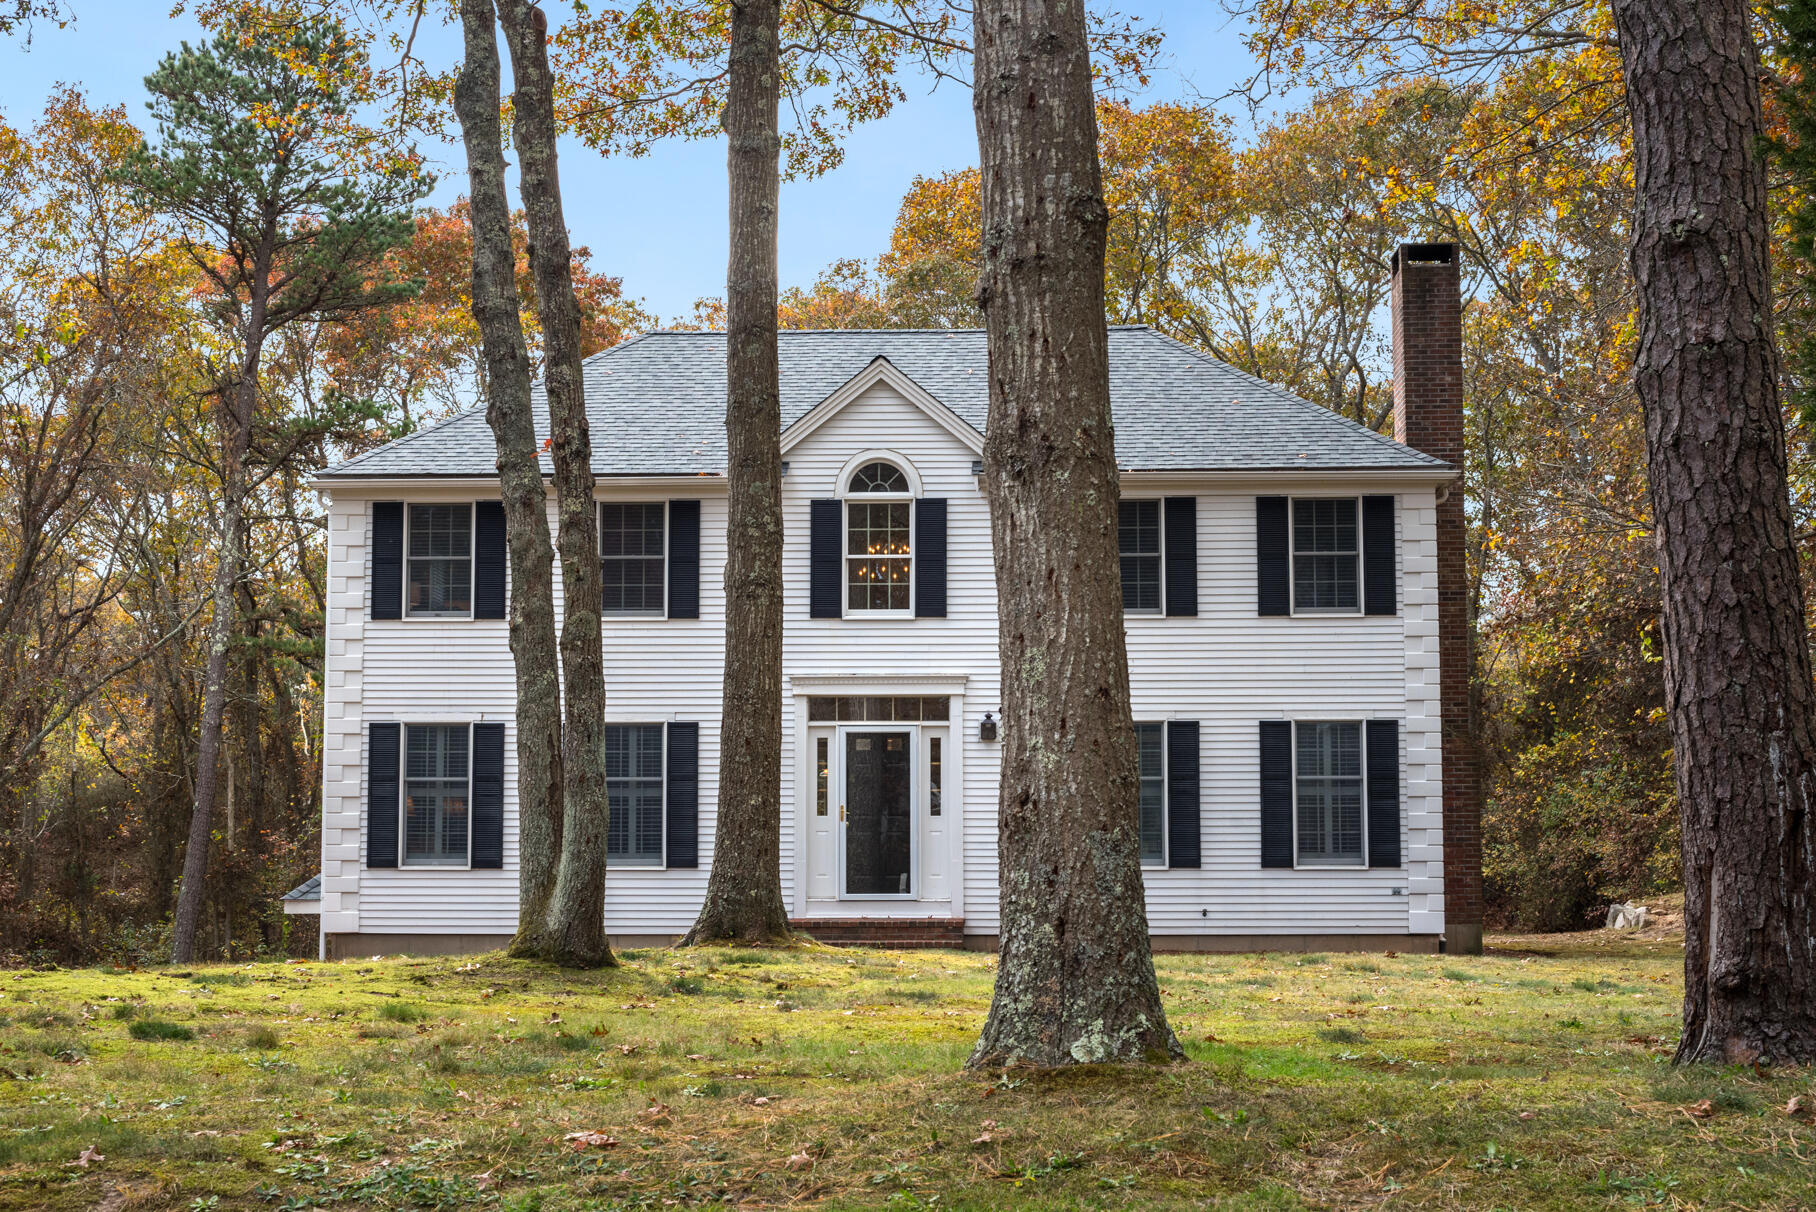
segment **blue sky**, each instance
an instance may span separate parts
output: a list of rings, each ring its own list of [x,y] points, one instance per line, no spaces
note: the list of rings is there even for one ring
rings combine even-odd
[[[726,253],[726,183],[722,142],[673,143],[642,159],[605,159],[576,143],[563,145],[561,167],[565,209],[574,240],[591,248],[595,267],[622,276],[626,291],[666,321],[688,315],[696,298],[723,294]],[[946,82],[933,90],[911,81],[909,100],[890,117],[856,132],[842,167],[818,179],[784,184],[780,236],[780,272],[783,285],[806,285],[826,264],[844,257],[872,257],[885,249],[900,200],[913,177],[969,166],[977,161],[969,92]],[[145,121],[143,77],[183,39],[198,40],[200,30],[186,18],[171,19],[161,0],[74,0],[77,22],[66,30],[40,24],[30,46],[0,44],[0,112],[14,124],[30,124],[57,82],[81,86],[95,103],[125,103],[134,121]],[[1245,78],[1251,66],[1240,33],[1214,0],[1127,0],[1124,9],[1160,26],[1167,35],[1167,51],[1146,100],[1220,92]],[[442,205],[464,192],[464,166],[457,146],[425,146],[443,179],[431,201]],[[457,54],[458,39],[449,32],[430,41],[426,54]],[[563,0],[546,0],[545,9],[558,22],[569,7]]]

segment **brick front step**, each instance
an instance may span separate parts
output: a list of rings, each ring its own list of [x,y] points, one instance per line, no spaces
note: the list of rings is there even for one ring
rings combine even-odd
[[[890,949],[925,948],[962,948],[964,944],[964,920],[960,918],[906,919],[872,918],[808,918],[791,920],[791,926],[825,944],[837,946],[866,946]]]

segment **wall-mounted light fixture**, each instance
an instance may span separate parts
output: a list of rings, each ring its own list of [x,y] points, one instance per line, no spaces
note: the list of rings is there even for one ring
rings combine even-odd
[[[992,742],[997,739],[998,731],[998,725],[991,712],[986,712],[979,726],[979,739],[983,742]]]

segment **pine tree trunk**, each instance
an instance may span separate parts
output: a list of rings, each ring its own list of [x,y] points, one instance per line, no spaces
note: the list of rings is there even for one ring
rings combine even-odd
[[[572,262],[558,179],[552,72],[548,64],[545,15],[526,0],[503,0],[498,9],[514,67],[513,132],[529,239],[529,256],[545,337],[545,387],[548,402],[564,604],[560,644],[565,701],[562,756],[564,799],[560,861],[544,924],[543,958],[577,967],[615,964],[605,930],[604,905],[609,814],[605,767],[602,632],[602,575],[598,537],[598,515],[582,374],[579,310],[572,283]]]
[[[203,690],[203,710],[199,728],[195,794],[172,935],[172,963],[188,963],[194,959],[197,932],[205,891],[214,806],[217,795],[227,686],[227,654],[232,641],[237,614],[235,589],[243,566],[245,539],[246,458],[250,448],[266,315],[266,301],[261,290],[251,301],[239,378],[222,412],[223,434],[223,517],[222,542],[211,592],[211,616]],[[265,263],[260,265],[260,281],[269,278]]]
[[[777,0],[732,0],[729,94],[723,118],[729,146],[730,240],[727,292],[728,551],[720,774],[715,841],[706,897],[688,943],[733,939],[753,942],[786,940],[790,931],[780,881],[781,672],[783,615],[780,421],[777,332],[777,227],[779,180],[779,5]]]
[[[1773,321],[1758,57],[1744,0],[1614,0],[1635,153],[1636,200],[1632,260],[1641,299],[1635,386],[1644,409],[1664,608],[1665,669],[1683,826],[1687,980],[1679,1062],[1816,1062],[1816,914],[1810,881],[1816,862],[1816,707],[1790,506]]]
[[[488,422],[496,440],[510,565],[510,643],[515,668],[519,894],[519,922],[511,953],[535,957],[549,946],[543,931],[559,865],[563,830],[562,706],[552,580],[553,553],[531,403],[532,373],[520,316],[500,120],[500,69],[492,0],[461,0],[466,56],[455,89],[455,106],[461,122],[469,166],[473,264],[473,310],[484,348]]]
[[[1173,1060],[1183,1053],[1164,1016],[1152,962],[1139,858],[1138,775],[1120,588],[1117,521],[1119,493],[1109,401],[1103,270],[1106,232],[1083,7],[1067,0],[978,0],[975,21],[975,103],[982,175],[983,258],[978,293],[987,323],[990,374],[984,481],[991,509],[998,596],[1004,742],[999,804],[1000,958],[990,1015],[970,1061],[971,1066]]]

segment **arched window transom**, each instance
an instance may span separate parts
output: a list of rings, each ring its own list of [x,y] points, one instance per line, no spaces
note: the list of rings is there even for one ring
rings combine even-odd
[[[855,494],[881,493],[892,494],[909,494],[911,489],[908,479],[902,470],[886,462],[878,461],[866,464],[852,475],[849,485],[849,492]]]

